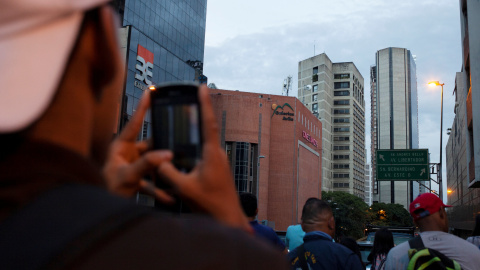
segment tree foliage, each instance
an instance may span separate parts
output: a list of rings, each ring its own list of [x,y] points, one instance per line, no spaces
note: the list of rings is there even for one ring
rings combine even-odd
[[[337,240],[343,236],[349,236],[355,238],[359,238],[363,236],[363,232],[365,225],[367,222],[368,205],[363,200],[356,196],[345,192],[335,191],[331,192],[322,192],[322,200],[329,202],[330,205],[334,214],[336,225],[336,238]]]
[[[402,205],[398,204],[375,203],[368,209],[368,215],[367,219],[372,225],[385,226],[402,226],[406,227],[413,226],[413,222],[411,217],[409,213]]]

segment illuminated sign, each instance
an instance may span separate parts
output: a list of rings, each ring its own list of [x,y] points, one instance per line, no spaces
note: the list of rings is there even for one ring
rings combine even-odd
[[[293,112],[293,108],[287,103],[283,103],[285,104],[282,106],[274,104],[273,103],[272,108],[274,111],[272,115],[272,117],[275,115],[279,115],[283,116],[283,118],[282,120],[288,121],[292,121],[295,119],[291,117],[295,116],[294,115],[294,113],[288,112],[284,112],[283,109],[286,106],[290,108]],[[277,110],[280,108],[282,111]]]
[[[304,139],[305,137],[305,139],[316,147],[318,147],[318,144],[316,140],[311,137],[311,135],[309,135],[306,131],[302,131],[302,135]]]
[[[136,79],[143,82],[148,85],[152,84],[151,80],[153,75],[152,70],[153,70],[153,66],[154,54],[142,46],[138,44],[137,51],[137,61],[141,63],[139,64],[137,63],[135,67],[140,73],[136,73],[135,75],[135,79]]]

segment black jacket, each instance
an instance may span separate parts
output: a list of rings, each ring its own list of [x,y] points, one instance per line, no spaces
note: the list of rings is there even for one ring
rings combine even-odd
[[[359,270],[363,270],[363,266],[358,257],[354,252],[342,245],[332,242],[331,238],[327,237],[320,232],[310,232],[305,235],[304,240],[304,248],[305,252],[304,256],[307,258],[307,262],[310,268],[314,270],[318,270],[323,269],[327,270],[334,269]],[[299,260],[298,247],[289,253],[289,256],[291,264],[291,269],[301,269]]]
[[[241,231],[223,226],[209,217],[198,217],[192,216],[187,219],[182,219],[168,215],[142,209],[124,199],[111,195],[102,186],[102,180],[98,167],[75,153],[51,144],[29,142],[0,153],[0,222],[0,226],[11,224],[12,219],[36,204],[44,196],[55,189],[86,189],[93,196],[70,196],[57,192],[61,199],[55,201],[47,200],[48,211],[40,216],[34,215],[20,226],[14,226],[11,233],[4,231],[0,232],[12,239],[25,239],[24,243],[14,243],[22,248],[20,253],[15,252],[11,257],[1,256],[2,265],[20,265],[14,269],[25,269],[27,260],[39,251],[49,254],[43,261],[42,268],[52,266],[68,269],[288,269],[287,259],[277,250]],[[123,208],[127,208],[130,215],[137,211],[142,212],[137,218],[112,226],[119,216],[101,222],[102,226],[94,226],[93,232],[80,233],[73,241],[64,241],[65,247],[58,250],[48,250],[54,241],[62,237],[65,228],[73,227],[96,212],[95,205]],[[46,228],[46,234],[33,233],[31,238],[23,237],[26,232],[36,231],[40,227]],[[65,215],[69,211],[67,219],[46,219],[44,215]],[[1,254],[7,254],[9,246],[0,248]],[[67,261],[61,261],[65,257],[69,257]],[[58,223],[53,220],[63,220]]]

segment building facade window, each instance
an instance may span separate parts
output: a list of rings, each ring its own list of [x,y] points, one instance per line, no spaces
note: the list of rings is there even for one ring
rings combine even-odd
[[[337,163],[335,164],[333,164],[333,168],[336,169],[349,169],[349,164],[345,164]]]
[[[348,150],[350,149],[349,145],[334,145],[334,150]]]
[[[350,131],[350,127],[336,127],[338,128],[334,128],[334,132],[348,132]]]
[[[318,94],[314,94],[313,96],[312,94],[312,101],[314,102],[318,100]]]
[[[334,123],[348,123],[350,122],[350,118],[334,118]]]
[[[348,105],[350,104],[350,100],[334,100],[334,105]]]
[[[334,91],[334,96],[348,96],[350,95],[350,91],[344,90],[346,91]]]
[[[349,136],[335,136],[334,139],[334,141],[349,141]]]
[[[347,188],[349,187],[349,183],[334,183],[334,188]]]
[[[334,114],[347,114],[351,113],[349,111],[349,109],[334,109]]]
[[[318,92],[318,85],[313,85],[313,92]]]
[[[312,113],[318,113],[318,103],[313,103],[312,106]]]
[[[349,155],[334,155],[334,160],[343,159],[349,159]]]
[[[257,157],[258,145],[246,142],[225,142],[225,149],[227,157],[232,169],[236,188],[238,192],[247,192],[251,193],[256,194],[257,190],[256,188],[257,178]]]
[[[249,143],[243,142],[236,142],[236,153],[235,157],[234,176],[235,182],[238,192],[249,192],[248,187],[248,174],[249,176],[248,170],[249,166],[248,161],[249,157],[248,153],[249,147]]]
[[[334,79],[348,79],[350,78],[350,74],[348,73],[344,74],[334,74]]]
[[[319,66],[313,68],[313,74],[317,74],[318,72],[318,67]]]
[[[350,82],[334,82],[334,89],[350,88]]]
[[[347,173],[334,173],[333,176],[333,178],[349,178],[349,174]]]

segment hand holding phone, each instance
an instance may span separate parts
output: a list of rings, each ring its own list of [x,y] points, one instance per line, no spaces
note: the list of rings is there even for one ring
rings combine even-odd
[[[178,166],[166,161],[160,165],[158,171],[175,189],[182,199],[189,203],[192,209],[198,210],[209,214],[219,221],[229,226],[239,228],[248,232],[253,232],[241,207],[238,195],[235,189],[233,177],[224,149],[221,148],[220,143],[217,122],[210,99],[208,89],[206,85],[202,85],[199,89],[199,100],[201,115],[203,146],[201,162],[198,163],[190,173],[184,173],[175,168]]]
[[[191,171],[200,160],[202,156],[202,140],[200,104],[198,98],[198,85],[193,83],[185,82],[184,83],[166,84],[152,87],[151,94],[151,105],[153,149],[167,149],[172,151],[174,155],[172,162],[178,170],[187,173]]]

